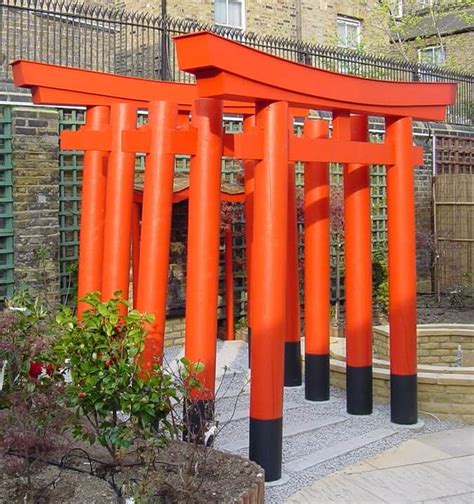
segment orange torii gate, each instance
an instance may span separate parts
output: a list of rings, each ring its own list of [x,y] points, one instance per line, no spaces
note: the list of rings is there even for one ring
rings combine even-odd
[[[407,425],[417,422],[416,367],[416,292],[413,166],[422,163],[422,150],[412,145],[412,119],[443,120],[446,106],[454,102],[455,84],[385,82],[342,75],[283,60],[209,33],[195,33],[175,38],[180,68],[196,75],[197,85],[170,84],[26,62],[14,63],[15,83],[33,89],[33,99],[39,103],[88,105],[87,125],[78,132],[62,133],[62,148],[85,149],[81,233],[79,294],[99,289],[106,299],[116,290],[128,293],[134,153],[147,152],[144,188],[137,308],[154,313],[157,320],[148,330],[144,367],[162,352],[174,154],[191,154],[186,310],[186,356],[205,365],[201,378],[206,390],[198,398],[198,410],[212,417],[214,394],[221,156],[230,155],[244,160],[246,197],[247,237],[251,340],[250,458],[264,466],[267,482],[281,477],[284,353],[289,364],[299,359],[299,335],[288,328],[295,318],[293,289],[286,289],[294,275],[293,191],[289,175],[296,160],[305,162],[305,393],[308,400],[329,399],[329,162],[344,163],[347,372],[347,410],[353,414],[369,414],[372,410],[372,377],[371,248],[369,164],[386,164],[389,262],[389,304],[391,367],[391,421]],[[333,132],[330,138],[327,122],[306,118],[303,137],[296,137],[289,127],[294,108],[331,110],[333,114]],[[243,134],[226,136],[222,129],[223,108],[245,116]],[[369,114],[386,118],[386,143],[369,143],[367,124]],[[136,129],[136,107],[149,108],[149,125]]]

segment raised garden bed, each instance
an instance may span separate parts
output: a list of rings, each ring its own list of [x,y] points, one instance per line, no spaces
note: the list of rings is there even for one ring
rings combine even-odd
[[[4,504],[18,502],[37,502],[53,504],[66,503],[76,504],[134,502],[128,496],[141,493],[148,498],[140,502],[168,504],[175,503],[264,504],[264,471],[256,464],[236,455],[204,447],[197,447],[181,442],[176,442],[161,451],[148,469],[132,463],[132,459],[125,461],[125,466],[116,477],[116,482],[124,487],[124,496],[121,502],[108,483],[101,478],[103,468],[94,461],[97,459],[106,460],[106,453],[99,447],[84,447],[87,453],[71,448],[51,459],[52,464],[36,462],[32,483],[37,492],[30,496],[29,500],[25,501],[25,481],[20,478],[10,478],[5,472],[5,459],[0,459],[0,503]],[[194,452],[193,476],[185,474],[189,464],[191,451],[197,448],[198,453]],[[64,467],[58,467],[55,463],[61,465],[62,458]]]
[[[423,353],[419,356],[418,375],[418,401],[419,411],[428,413],[443,419],[452,420],[474,425],[474,367],[469,365],[465,366],[454,366],[458,345],[465,348],[466,364],[471,363],[474,340],[474,326],[465,324],[429,324],[418,326],[418,349]],[[374,328],[373,392],[375,401],[388,402],[390,395],[390,368],[388,358],[388,326],[379,326]],[[331,383],[337,387],[345,389],[346,383],[345,338],[331,338]]]

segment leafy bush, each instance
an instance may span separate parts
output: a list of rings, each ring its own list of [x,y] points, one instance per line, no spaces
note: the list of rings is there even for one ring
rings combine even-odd
[[[66,403],[75,410],[78,420],[72,434],[92,444],[98,442],[107,449],[114,463],[118,463],[121,451],[132,446],[137,439],[145,439],[153,437],[163,443],[175,435],[178,428],[172,417],[173,403],[178,401],[181,393],[179,386],[175,385],[172,376],[163,370],[158,361],[146,375],[140,368],[139,357],[144,348],[145,331],[144,324],[153,320],[151,316],[131,309],[127,315],[120,314],[121,307],[128,306],[118,291],[110,301],[102,302],[98,293],[90,293],[84,299],[91,308],[85,311],[81,320],[77,319],[67,306],[56,318],[64,331],[56,347],[57,354],[63,363],[69,367],[72,382],[65,386]]]

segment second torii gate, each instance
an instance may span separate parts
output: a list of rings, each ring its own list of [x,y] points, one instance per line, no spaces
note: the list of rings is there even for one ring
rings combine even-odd
[[[298,338],[289,337],[287,325],[292,305],[288,300],[288,278],[295,276],[287,244],[294,239],[288,229],[289,165],[297,161],[305,162],[305,393],[308,400],[326,400],[329,396],[329,189],[328,162],[344,163],[346,287],[347,383],[348,413],[369,414],[372,410],[372,323],[370,201],[369,164],[387,165],[391,411],[393,423],[410,424],[417,422],[416,369],[416,287],[413,165],[422,163],[422,150],[412,146],[412,119],[443,120],[446,106],[454,102],[455,84],[383,82],[337,74],[280,59],[209,33],[195,33],[176,38],[180,69],[196,74],[196,87],[112,76],[49,66],[39,73],[33,70],[34,63],[19,62],[13,66],[16,84],[32,88],[36,102],[89,105],[87,126],[78,133],[62,134],[63,148],[85,148],[83,210],[81,228],[81,254],[91,258],[98,252],[100,259],[81,262],[80,275],[86,275],[83,294],[93,287],[100,263],[101,289],[105,299],[118,289],[127,293],[132,209],[134,153],[147,151],[137,308],[161,315],[166,303],[167,251],[159,236],[169,236],[174,154],[191,154],[186,316],[186,353],[190,360],[206,364],[201,377],[206,389],[199,397],[199,410],[212,416],[214,393],[218,260],[219,206],[221,155],[230,155],[245,160],[248,223],[247,246],[250,256],[251,393],[250,400],[250,458],[263,466],[267,482],[281,478],[284,354],[298,356]],[[332,138],[325,121],[305,119],[303,136],[296,137],[290,127],[290,108],[330,110],[334,114]],[[231,136],[222,133],[223,107],[246,115],[243,134]],[[385,144],[369,143],[367,123],[369,114],[386,118]],[[145,367],[162,352],[162,343],[154,327],[150,327],[144,359]],[[136,129],[136,107],[149,108],[149,127]],[[160,296],[151,291],[159,287]]]

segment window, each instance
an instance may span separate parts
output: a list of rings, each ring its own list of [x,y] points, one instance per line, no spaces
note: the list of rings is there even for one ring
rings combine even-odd
[[[446,55],[443,46],[430,46],[418,50],[419,62],[423,64],[427,64],[442,65],[446,62]]]
[[[419,7],[422,9],[431,6],[433,2],[432,0],[420,0],[418,1]]]
[[[354,19],[338,16],[337,21],[337,28],[338,46],[348,48],[358,48],[360,43],[360,35],[361,25],[360,21]]]
[[[402,17],[403,17],[403,0],[395,0],[393,3],[392,8],[392,12],[395,18],[398,19]]]
[[[215,0],[215,24],[243,29],[245,29],[245,7],[244,0]]]

